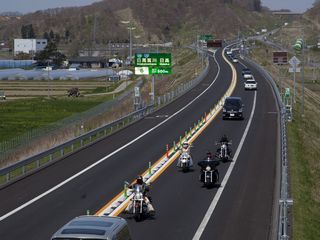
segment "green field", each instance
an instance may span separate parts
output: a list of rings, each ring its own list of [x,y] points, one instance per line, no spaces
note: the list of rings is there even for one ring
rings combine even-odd
[[[85,111],[107,100],[112,98],[112,95],[107,97],[81,98],[37,98],[26,100],[18,100],[14,101],[0,102],[0,115],[1,119],[0,124],[0,142],[10,139],[15,136],[25,133],[27,131],[43,127],[49,124],[70,116],[77,113]]]

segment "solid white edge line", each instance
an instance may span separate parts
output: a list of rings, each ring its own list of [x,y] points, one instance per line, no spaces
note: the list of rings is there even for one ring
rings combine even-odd
[[[216,81],[220,73],[220,67],[217,61],[214,53],[213,57],[218,66],[218,71],[215,78],[211,84],[201,93],[186,105],[178,111],[155,126],[139,136],[106,156],[91,165],[74,175],[68,178],[62,182],[43,193],[23,204],[7,213],[0,217],[0,222],[25,208],[44,197],[49,194],[83,174],[104,161],[137,141],[162,125],[183,111],[202,96],[203,94],[209,90]]]
[[[220,187],[217,192],[209,207],[207,211],[192,240],[199,240],[205,229],[212,215],[226,185],[230,177],[234,167],[245,140],[250,127],[254,115],[256,104],[256,98],[257,94],[255,91],[253,106],[250,117],[243,135],[237,149],[232,162],[231,163],[226,174],[225,175]]]

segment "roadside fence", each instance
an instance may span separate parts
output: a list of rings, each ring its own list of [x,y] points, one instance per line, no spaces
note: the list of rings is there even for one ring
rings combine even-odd
[[[277,228],[277,232],[275,229],[272,229],[273,234],[270,235],[270,239],[286,240],[289,239],[289,230],[290,220],[288,212],[289,207],[293,205],[293,200],[289,196],[289,178],[288,174],[289,170],[288,156],[287,141],[287,136],[286,125],[289,117],[276,84],[271,75],[259,65],[251,59],[246,58],[246,60],[256,67],[265,78],[268,79],[273,89],[276,96],[279,107],[280,113],[280,155],[281,153],[280,160],[281,160],[280,165],[280,180],[276,183],[280,185],[276,188],[280,190],[276,193],[277,205],[277,211],[275,224],[274,228]]]
[[[5,160],[11,154],[20,146],[28,146],[32,141],[35,138],[46,136],[62,129],[67,129],[77,125],[81,126],[81,135],[60,145],[54,147],[46,151],[18,162],[0,169],[0,188],[18,180],[59,160],[83,148],[112,134],[126,126],[135,122],[158,109],[166,105],[184,94],[195,86],[205,78],[209,70],[208,60],[206,65],[202,73],[192,80],[176,87],[171,91],[161,96],[158,96],[154,104],[146,106],[139,110],[131,113],[121,118],[96,129],[87,131],[82,127],[82,122],[87,119],[105,112],[121,100],[133,93],[132,90],[121,95],[116,99],[112,101],[104,103],[90,110],[73,117],[68,118],[58,123],[49,126],[40,130],[31,131],[22,136],[18,136],[12,140],[0,144],[0,162]]]

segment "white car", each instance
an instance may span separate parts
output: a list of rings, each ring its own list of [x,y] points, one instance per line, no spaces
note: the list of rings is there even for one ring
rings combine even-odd
[[[232,55],[232,51],[231,50],[227,50],[226,53],[228,55]]]
[[[236,57],[232,58],[232,62],[234,63],[238,63],[238,58],[234,58]]]
[[[244,84],[245,90],[256,90],[257,88],[257,81],[256,83],[255,79],[251,78],[249,80],[248,78]]]
[[[250,73],[244,73],[243,76],[244,80],[251,79],[253,79],[253,75]]]

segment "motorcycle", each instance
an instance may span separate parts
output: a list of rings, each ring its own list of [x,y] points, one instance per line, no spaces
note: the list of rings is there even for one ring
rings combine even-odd
[[[144,198],[143,190],[142,186],[138,185],[136,185],[133,190],[134,191],[132,200],[133,204],[132,209],[134,217],[137,220],[135,221],[139,221],[143,219],[148,213],[147,205]]]
[[[230,150],[228,146],[228,145],[232,144],[228,142],[219,142],[221,143],[216,143],[216,145],[220,145],[220,146],[217,150],[217,154],[216,154],[219,159],[225,162],[230,160]]]
[[[201,167],[199,179],[206,187],[212,186],[218,183],[219,181],[219,173],[216,167],[219,165],[219,161],[210,159],[211,158],[207,158],[207,159],[201,161],[197,164]]]
[[[192,166],[193,166],[193,162],[191,156],[191,155],[186,152],[182,152],[179,158],[177,165],[177,167],[181,168],[183,172],[185,172],[189,171]]]

